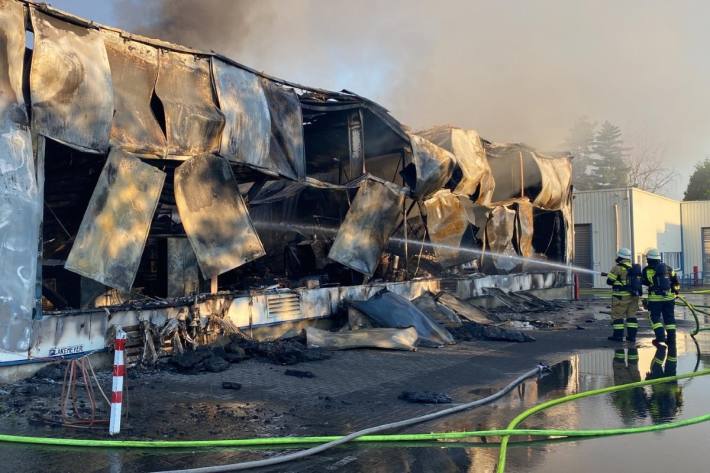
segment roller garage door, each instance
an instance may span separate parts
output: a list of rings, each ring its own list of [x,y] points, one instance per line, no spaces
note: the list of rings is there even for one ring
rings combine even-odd
[[[575,236],[575,242],[574,265],[583,268],[593,269],[592,233],[591,224],[574,224]],[[593,288],[593,274],[578,273],[581,288]]]

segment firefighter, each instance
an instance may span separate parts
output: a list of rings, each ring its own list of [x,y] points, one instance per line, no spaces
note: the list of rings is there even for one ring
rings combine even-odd
[[[611,312],[613,333],[608,339],[614,341],[623,341],[626,328],[626,340],[635,343],[638,329],[638,322],[636,315],[639,305],[639,299],[642,290],[640,266],[631,264],[631,251],[627,248],[621,248],[618,252],[614,265],[607,275],[607,284],[612,286],[612,297]]]
[[[650,249],[646,255],[648,266],[643,269],[642,283],[648,287],[648,307],[651,323],[655,336],[653,343],[657,348],[662,343],[667,343],[675,352],[676,332],[676,324],[674,313],[675,299],[680,290],[680,283],[673,269],[661,261],[660,252],[656,249]]]

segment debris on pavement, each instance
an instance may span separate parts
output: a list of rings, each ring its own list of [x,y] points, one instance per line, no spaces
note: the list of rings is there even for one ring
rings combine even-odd
[[[288,369],[284,371],[284,375],[289,376],[291,376],[299,378],[315,378],[315,374],[313,372],[309,371],[296,370],[290,369]]]
[[[443,404],[452,403],[452,399],[448,394],[425,391],[403,391],[397,399],[412,403],[435,404]]]
[[[386,328],[401,328],[414,327],[419,337],[418,345],[434,347],[455,343],[454,338],[448,330],[440,325],[432,318],[407,299],[383,288],[367,301],[351,300],[347,302],[366,315],[376,326]]]
[[[239,390],[242,388],[242,384],[237,382],[227,381],[223,381],[222,383],[222,387],[223,389],[234,390]]]
[[[403,329],[391,328],[368,328],[336,332],[332,332],[311,327],[305,328],[308,348],[320,348],[336,350],[359,348],[373,348],[415,351],[418,338],[416,329],[412,327]]]

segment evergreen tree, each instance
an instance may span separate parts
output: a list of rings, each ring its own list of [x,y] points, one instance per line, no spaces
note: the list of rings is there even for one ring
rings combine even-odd
[[[594,182],[591,177],[592,165],[592,149],[594,142],[596,124],[590,121],[588,117],[584,116],[577,119],[569,131],[563,147],[573,155],[573,183],[576,189],[581,190],[588,190],[594,188]]]
[[[623,146],[622,132],[619,128],[606,120],[601,126],[595,137],[592,147],[592,165],[591,176],[593,188],[599,189],[625,187],[628,183],[628,176],[629,168],[625,161],[625,159],[628,149]]]
[[[689,182],[684,197],[684,201],[699,200],[710,200],[710,158],[706,158],[703,162],[696,164],[695,169],[689,180]]]

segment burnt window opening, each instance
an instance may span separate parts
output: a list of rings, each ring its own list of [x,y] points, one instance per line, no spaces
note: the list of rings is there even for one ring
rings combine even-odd
[[[550,260],[560,262],[564,262],[566,253],[566,228],[562,211],[551,211],[535,208],[533,210],[533,225],[534,229],[533,238],[533,249],[536,254],[543,255]]]
[[[64,264],[70,251],[92,194],[106,160],[106,155],[81,152],[47,138],[45,142],[44,197],[42,235],[42,268],[43,306],[44,310],[82,308],[82,286],[87,286],[86,279],[64,268]]]

